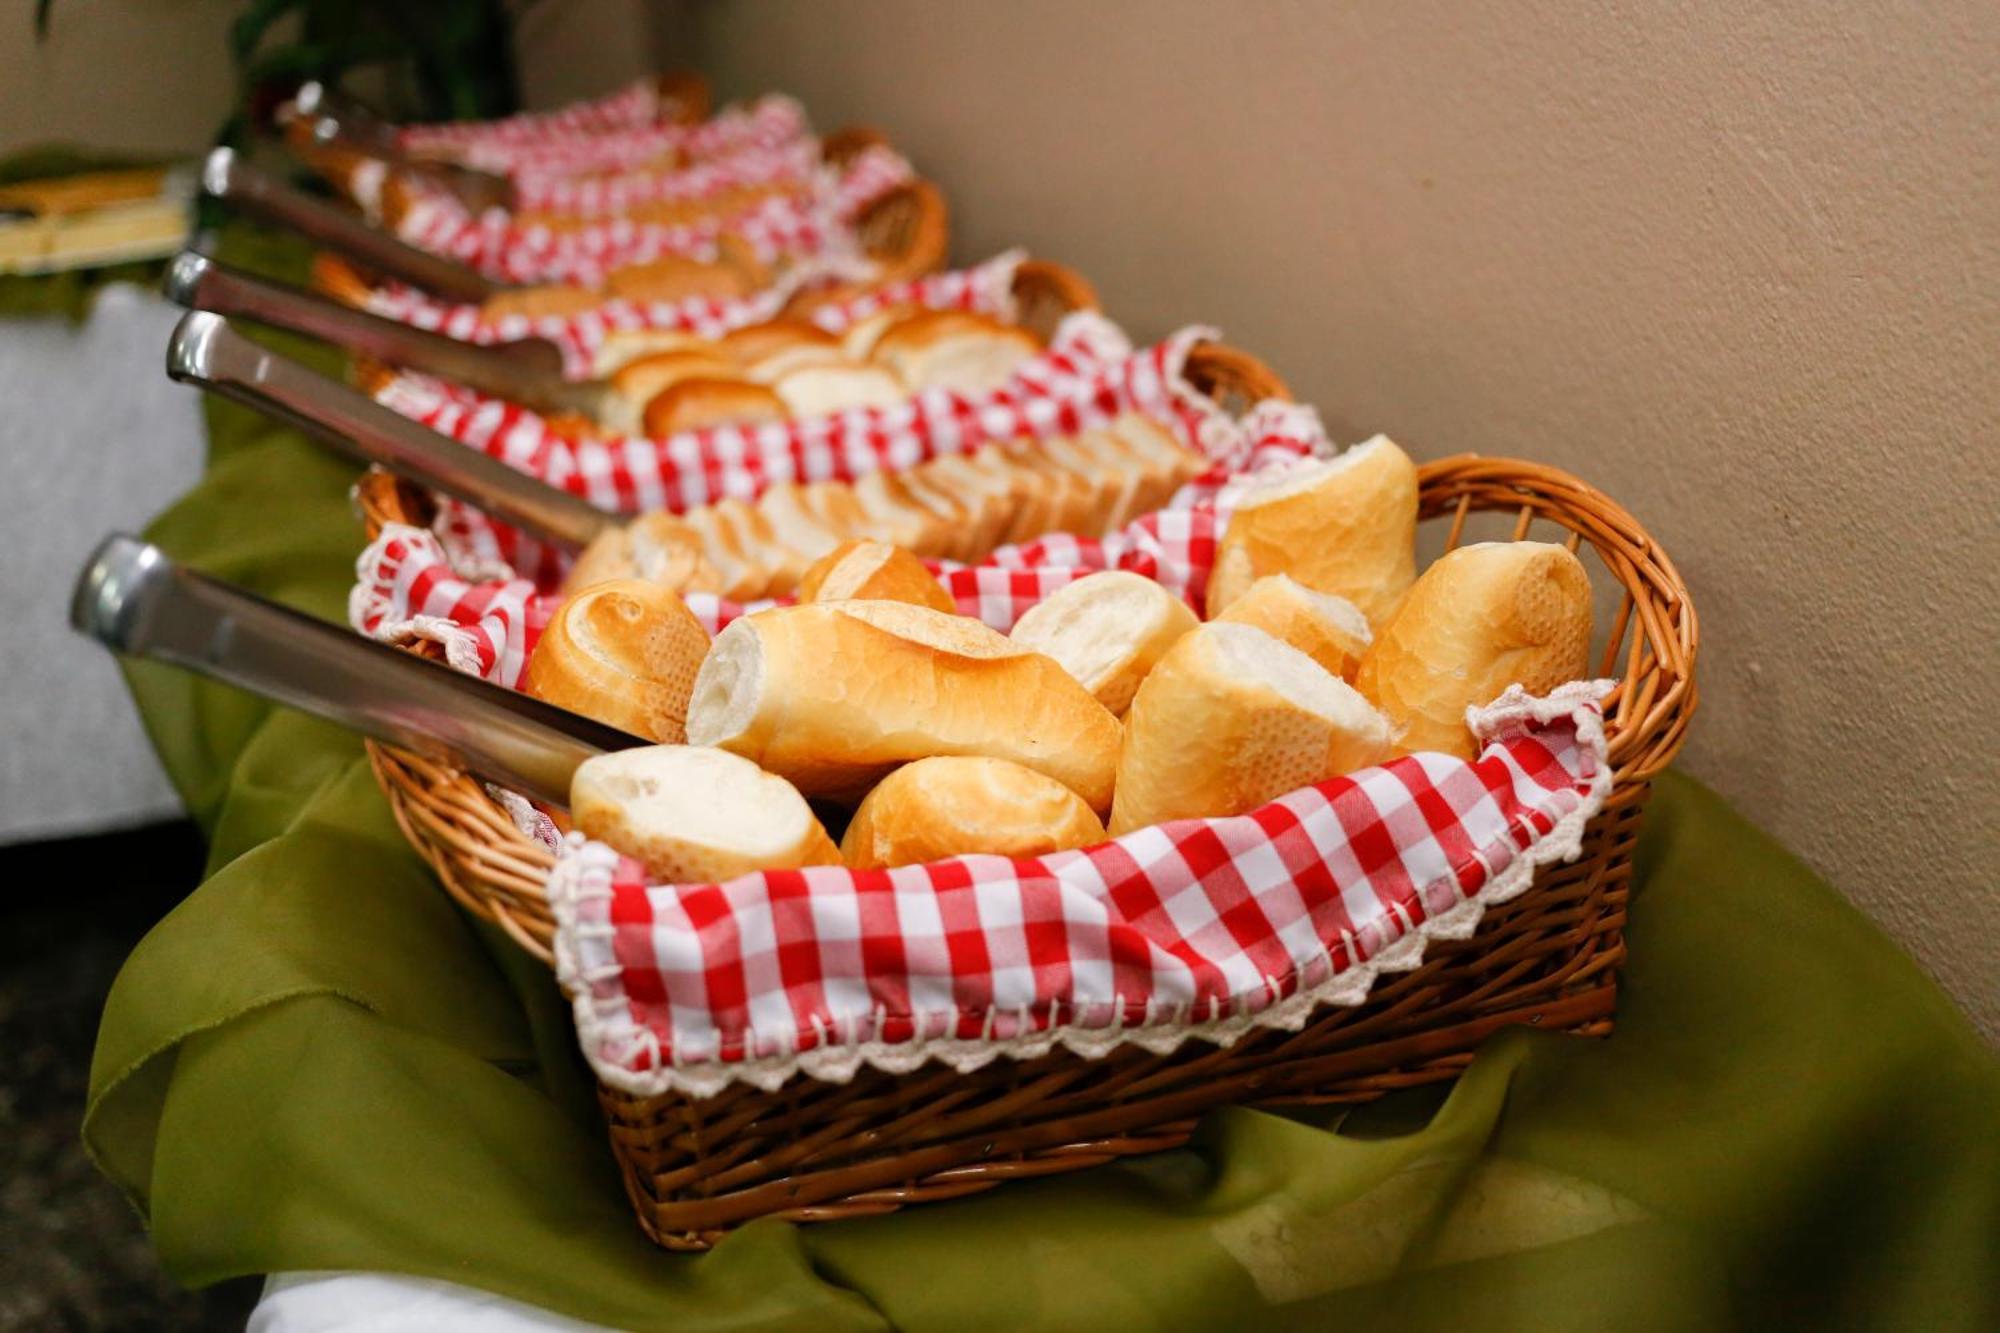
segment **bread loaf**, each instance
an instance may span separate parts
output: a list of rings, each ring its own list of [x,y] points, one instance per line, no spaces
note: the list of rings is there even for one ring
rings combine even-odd
[[[898,602],[850,601],[775,608],[738,619],[722,632],[701,668],[690,705],[690,740],[742,754],[815,796],[856,797],[901,763],[937,755],[981,755],[1012,760],[1058,780],[1099,811],[1108,807],[1119,739],[1118,721],[1050,658],[1025,651],[979,621]]]
[[[900,547],[871,539],[853,539],[823,556],[803,573],[798,588],[798,600],[803,603],[855,600],[881,600],[903,602],[949,613],[956,610],[953,599],[915,556]]]
[[[640,427],[649,438],[660,438],[680,432],[727,424],[753,424],[787,419],[787,406],[776,393],[764,386],[733,379],[692,376],[678,381],[651,397],[644,409]]]
[[[1373,641],[1367,619],[1351,601],[1309,588],[1282,573],[1259,578],[1215,619],[1222,622],[1246,624],[1259,628],[1305,653],[1329,672],[1351,682],[1362,656]]]
[[[1116,798],[1109,826],[1113,836],[1172,819],[1237,815],[1293,790],[1367,766],[1387,756],[1393,739],[1388,723],[1360,694],[1296,649],[1249,625],[1212,622],[1181,638],[1145,679],[1132,703],[1116,777]]]
[[[1020,647],[1045,654],[1059,664],[1113,714],[1123,714],[1146,675],[1181,636],[1198,628],[1199,621],[1184,601],[1153,580],[1124,570],[1093,573],[1061,588],[1027,611],[1008,635]]]
[[[840,845],[847,866],[857,869],[892,867],[978,853],[1015,857],[1035,856],[1104,841],[1105,827],[1079,796],[1054,779],[1016,763],[984,757],[940,756],[913,762],[888,775],[858,806]]]
[[[1537,542],[1489,542],[1460,547],[1440,558],[1416,582],[1399,611],[1382,630],[1356,670],[1355,686],[1403,730],[1398,742],[1405,752],[1436,751],[1471,759],[1476,750],[1464,716],[1468,708],[1487,704],[1515,683],[1538,695],[1586,674],[1592,623],[1591,588],[1582,562],[1564,546]]]
[[[708,748],[666,745],[615,752],[591,758],[577,768],[571,787],[571,813],[576,829],[643,863],[650,882],[678,884],[715,883],[756,871],[840,864],[839,852],[796,789],[738,756]]]
[[[657,584],[632,579],[595,583],[562,601],[529,657],[522,688],[531,695],[647,739],[673,744],[683,741],[686,712],[695,677],[710,644],[705,629],[676,594]]]
[[[1207,613],[1212,620],[1263,575],[1284,572],[1310,588],[1347,598],[1379,631],[1413,581],[1418,500],[1417,471],[1405,453],[1390,440],[1379,435],[1335,458],[1301,463],[1245,495],[1229,519],[1219,543],[1207,593]]]

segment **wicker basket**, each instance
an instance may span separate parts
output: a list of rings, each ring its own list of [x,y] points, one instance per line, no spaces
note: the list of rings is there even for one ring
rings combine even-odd
[[[1256,1030],[1224,1049],[1194,1042],[1165,1057],[1126,1047],[1093,1061],[1059,1050],[1029,1062],[1000,1061],[969,1074],[936,1067],[896,1076],[866,1067],[844,1086],[797,1077],[773,1094],[739,1084],[712,1098],[633,1096],[600,1086],[600,1098],[630,1199],[648,1236],[667,1248],[705,1249],[731,1228],[761,1216],[811,1221],[873,1214],[1180,1144],[1202,1112],[1227,1103],[1292,1104],[1351,1102],[1455,1076],[1489,1034],[1514,1023],[1595,1036],[1610,1031],[1632,857],[1652,779],[1677,753],[1695,706],[1696,619],[1684,586],[1666,555],[1623,507],[1556,468],[1462,455],[1421,467],[1421,513],[1445,525],[1448,549],[1484,520],[1518,541],[1540,523],[1557,529],[1572,550],[1595,554],[1600,591],[1618,594],[1599,672],[1621,679],[1605,706],[1614,785],[1575,862],[1544,868],[1528,893],[1488,911],[1469,941],[1432,940],[1420,968],[1381,979],[1362,1006],[1320,1011],[1299,1032]],[[521,833],[471,776],[403,752],[371,744],[370,757],[399,825],[461,906],[500,927],[535,957],[549,963],[554,923],[542,891],[553,857]],[[1212,343],[1194,349],[1188,376],[1212,396],[1250,401],[1283,394],[1283,387],[1256,360]],[[387,522],[428,522],[428,499],[384,474],[371,474],[359,492],[372,537]]]

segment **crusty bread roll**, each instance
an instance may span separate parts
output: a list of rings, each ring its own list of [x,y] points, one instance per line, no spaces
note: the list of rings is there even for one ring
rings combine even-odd
[[[951,597],[914,554],[897,546],[870,539],[851,539],[827,553],[805,571],[798,585],[798,600],[803,603],[851,600],[881,600],[903,602],[949,613],[957,609]]]
[[[682,346],[644,355],[629,361],[608,376],[609,387],[617,396],[638,404],[647,403],[670,386],[688,379],[741,379],[736,364],[710,348]]]
[[[745,377],[758,384],[775,385],[793,371],[815,366],[849,366],[858,368],[862,364],[849,360],[836,344],[797,343],[777,349],[761,359],[748,364],[744,372]]]
[[[1362,659],[1355,677],[1355,686],[1403,730],[1398,742],[1404,752],[1436,751],[1471,759],[1476,750],[1464,716],[1468,708],[1487,704],[1515,683],[1538,695],[1586,674],[1593,615],[1589,577],[1580,560],[1564,546],[1526,541],[1478,543],[1452,550],[1428,568]]]
[[[889,306],[850,325],[841,338],[842,349],[855,360],[870,359],[875,344],[886,331],[916,312],[915,308],[907,305]]]
[[[709,347],[708,341],[696,334],[681,330],[639,329],[614,329],[606,332],[592,353],[592,374],[603,379],[621,367],[641,357],[657,353],[678,350],[703,350]]]
[[[689,430],[726,424],[752,424],[787,419],[786,403],[767,387],[734,379],[698,377],[682,379],[661,391],[646,403],[641,426],[648,437],[658,438]]]
[[[1179,637],[1198,628],[1198,619],[1184,601],[1153,580],[1128,571],[1107,571],[1088,575],[1055,591],[1022,616],[1008,635],[1017,645],[1050,656],[1112,713],[1124,714],[1144,678]]]
[[[810,418],[863,407],[887,407],[905,401],[908,395],[900,381],[878,367],[852,363],[823,361],[801,364],[795,364],[771,385],[794,418]]]
[[[1283,573],[1259,578],[1215,620],[1252,625],[1297,648],[1333,674],[1351,683],[1360,660],[1373,640],[1367,619],[1354,604],[1339,596],[1312,590]]]
[[[1016,763],[986,757],[940,756],[914,762],[896,770],[873,789],[856,810],[839,847],[844,861],[853,869],[887,868],[970,854],[1030,857],[1104,841],[1104,824],[1079,796],[1054,779]]]
[[[721,633],[702,666],[690,706],[690,739],[741,753],[814,795],[855,798],[900,763],[942,754],[984,755],[1019,762],[1065,784],[1099,812],[1108,807],[1119,740],[1118,721],[1050,658],[1021,649],[979,621],[895,601],[849,601],[777,608],[737,619]]]
[[[1333,459],[1303,463],[1251,491],[1240,502],[1221,536],[1207,590],[1207,613],[1212,620],[1262,575],[1285,572],[1309,587],[1340,596],[1355,604],[1378,632],[1413,581],[1418,488],[1416,469],[1406,454],[1388,438],[1379,435]]]
[[[733,261],[733,256],[724,256],[713,264],[678,256],[664,256],[657,259],[616,269],[609,274],[604,287],[612,297],[637,302],[680,302],[697,296],[726,301],[745,296],[755,290],[754,275]]]
[[[493,322],[512,316],[532,318],[573,316],[595,308],[608,299],[604,293],[584,287],[550,285],[499,291],[481,302],[481,314],[484,321]]]
[[[1181,638],[1142,683],[1127,716],[1125,741],[1116,776],[1116,798],[1109,826],[1112,835],[1178,818],[1227,816],[1243,813],[1286,793],[1375,763],[1387,756],[1393,743],[1390,725],[1360,694],[1296,649],[1249,625],[1212,622]]]
[[[558,607],[530,655],[522,683],[525,693],[645,738],[666,743],[682,742],[688,701],[697,672],[709,648],[708,634],[678,595],[656,584],[635,579],[596,583],[569,596]]]
[[[800,346],[817,346],[839,350],[841,341],[805,319],[782,316],[762,323],[740,327],[726,333],[716,341],[717,348],[744,366],[753,365],[781,351]]]
[[[887,368],[912,389],[941,388],[969,394],[987,393],[1005,383],[1022,363],[1038,354],[1040,346],[1031,333],[984,316],[958,310],[928,310],[911,315],[884,331],[869,350],[870,360]]]
[[[650,882],[677,884],[717,883],[754,871],[841,864],[838,850],[796,789],[745,759],[716,749],[664,744],[598,755],[579,765],[571,784],[571,813],[576,829],[643,863]]]
[[[606,529],[580,554],[564,585],[566,593],[574,593],[592,585],[614,579],[640,579],[678,594],[691,591],[718,592],[722,590],[721,574],[707,561],[701,536],[689,524],[669,514],[657,512],[638,516],[623,527]]]

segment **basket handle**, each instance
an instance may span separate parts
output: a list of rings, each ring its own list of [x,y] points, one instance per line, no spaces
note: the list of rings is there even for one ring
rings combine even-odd
[[[510,288],[458,263],[415,248],[349,214],[285,184],[245,163],[231,148],[216,148],[204,163],[201,175],[203,191],[263,220],[290,229],[323,246],[345,254],[384,275],[402,280],[449,300],[478,303]]]
[[[599,753],[647,744],[643,739],[274,603],[173,562],[155,546],[119,533],[100,544],[79,575],[72,598],[71,625],[115,652],[167,662],[323,718],[368,736],[474,771],[542,801],[565,806],[576,765]]]
[[[343,304],[321,295],[243,273],[193,251],[184,251],[170,263],[163,285],[166,297],[185,308],[244,318],[332,343],[360,354],[460,383],[490,396],[524,399],[547,396],[563,386],[561,350],[553,343],[538,337],[486,346],[464,342]]]
[[[171,377],[248,406],[302,430],[347,456],[378,465],[462,500],[552,543],[578,550],[619,520],[579,497],[542,482],[409,419],[360,392],[250,341],[218,314],[196,310],[183,317],[170,339],[166,366]]]

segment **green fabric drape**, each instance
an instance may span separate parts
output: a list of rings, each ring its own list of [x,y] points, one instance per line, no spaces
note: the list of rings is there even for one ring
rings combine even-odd
[[[1661,782],[1642,847],[1616,1035],[1598,1042],[1522,1030],[1492,1040],[1460,1081],[1340,1115],[1211,1114],[1187,1149],[874,1219],[804,1228],[761,1222],[700,1257],[653,1250],[630,1219],[565,1014],[548,973],[452,907],[402,841],[351,736],[178,673],[134,666],[129,678],[170,773],[213,838],[210,879],[141,943],[117,980],[100,1032],[84,1135],[100,1163],[148,1215],[163,1263],[189,1284],[272,1270],[372,1269],[452,1279],[613,1326],[686,1332],[710,1328],[1434,1328],[2000,1327],[2000,1064],[1928,979],[1824,883],[1690,779]],[[362,536],[346,495],[353,474],[296,436],[218,407],[208,479],[153,527],[152,538],[191,563],[319,614],[338,618]]]

